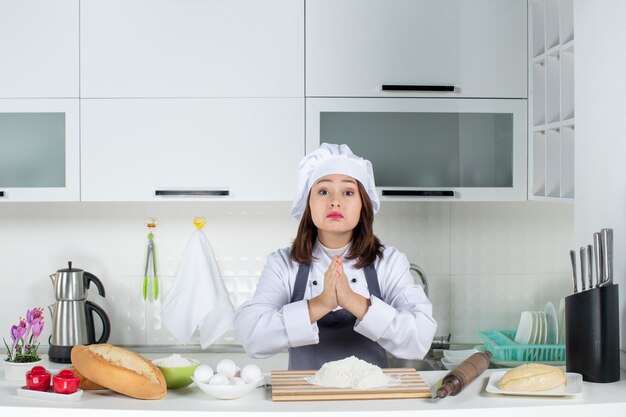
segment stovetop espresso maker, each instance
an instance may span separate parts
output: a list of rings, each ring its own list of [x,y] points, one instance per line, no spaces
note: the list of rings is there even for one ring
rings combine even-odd
[[[90,283],[94,283],[100,296],[105,297],[105,291],[101,281],[95,275],[77,268],[72,268],[72,263],[68,261],[68,268],[59,270],[54,274],[50,275],[54,288],[56,303],[49,307],[53,322],[52,332],[49,340],[50,346],[48,353],[51,362],[66,363],[71,363],[71,350],[74,345],[81,344],[105,343],[110,335],[110,320],[102,308],[86,299]],[[102,322],[102,334],[96,340],[93,313],[97,314]]]

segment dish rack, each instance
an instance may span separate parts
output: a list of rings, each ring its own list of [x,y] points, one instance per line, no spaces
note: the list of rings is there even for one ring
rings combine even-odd
[[[544,362],[548,363],[561,362],[565,362],[566,356],[565,344],[531,344],[527,345],[519,344],[514,341],[516,332],[513,330],[491,330],[479,332],[479,336],[485,341],[485,350],[492,352],[492,362]]]

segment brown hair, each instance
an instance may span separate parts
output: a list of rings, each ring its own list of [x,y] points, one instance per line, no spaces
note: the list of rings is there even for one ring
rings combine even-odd
[[[350,252],[346,258],[350,260],[357,259],[355,266],[357,268],[362,268],[374,262],[377,257],[383,258],[383,246],[378,238],[374,235],[373,230],[374,212],[371,201],[366,191],[360,182],[356,181],[362,203],[359,221],[353,230]],[[298,227],[297,235],[292,245],[291,252],[291,258],[296,262],[303,264],[309,264],[313,259],[313,249],[317,236],[317,228],[313,222],[307,197],[307,204]]]

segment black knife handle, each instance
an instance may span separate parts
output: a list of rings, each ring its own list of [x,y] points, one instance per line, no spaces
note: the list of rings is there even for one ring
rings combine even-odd
[[[455,86],[451,85],[382,85],[382,91],[414,91],[437,92],[455,92]]]

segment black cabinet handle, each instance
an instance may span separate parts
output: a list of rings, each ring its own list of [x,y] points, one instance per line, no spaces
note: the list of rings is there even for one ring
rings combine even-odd
[[[454,191],[446,190],[382,190],[382,196],[408,196],[431,197],[454,197],[455,194]]]
[[[456,86],[450,85],[382,85],[382,91],[414,91],[437,92],[454,92]]]
[[[229,196],[229,190],[225,189],[220,189],[216,190],[155,190],[155,196]]]
[[[0,197],[4,197],[4,191],[0,191]]]

